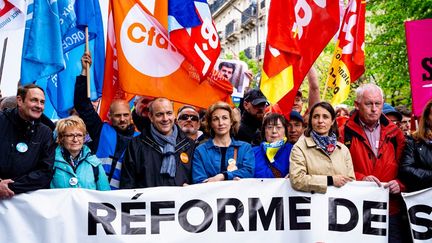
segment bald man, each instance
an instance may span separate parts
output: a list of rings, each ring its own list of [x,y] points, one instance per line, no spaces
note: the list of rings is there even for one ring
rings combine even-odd
[[[181,186],[191,183],[191,165],[194,148],[194,141],[189,138],[174,122],[175,118],[172,102],[165,98],[156,98],[149,106],[149,116],[151,123],[149,129],[144,129],[139,137],[134,138],[127,148],[125,158],[124,166],[121,175],[121,189],[143,188],[162,186]]]
[[[90,54],[85,53],[81,59],[82,67],[81,75],[76,78],[74,97],[74,105],[76,110],[85,123],[89,134],[92,141],[88,145],[92,151],[102,162],[104,168],[109,180],[112,189],[118,189],[120,181],[121,169],[125,151],[128,144],[134,136],[139,134],[135,132],[135,128],[131,121],[131,113],[128,102],[124,100],[114,100],[110,106],[108,117],[109,123],[103,122],[94,108],[90,100],[86,94],[86,63],[91,64],[91,58]]]

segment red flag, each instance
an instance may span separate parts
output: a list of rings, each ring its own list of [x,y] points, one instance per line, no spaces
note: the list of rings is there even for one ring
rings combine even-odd
[[[333,92],[333,97],[331,101],[333,105],[339,104],[346,100],[349,94],[350,88],[350,84],[356,81],[365,71],[364,63],[365,57],[364,49],[365,29],[365,23],[366,1],[362,0],[351,0],[345,13],[334,54],[327,81],[327,85],[330,87],[334,87]]]
[[[169,16],[168,20],[170,40],[188,61],[196,68],[201,80],[210,74],[219,56],[221,48],[218,34],[212,19],[211,13],[207,2],[204,0],[197,1],[193,0],[169,0],[169,7],[168,5]]]
[[[175,102],[188,104],[200,107],[206,108],[211,104],[219,100],[231,102],[232,85],[227,80],[212,80],[208,79],[200,81],[199,76],[195,69],[178,50],[169,39],[166,28],[167,16],[167,0],[156,0],[153,14],[138,0],[129,0],[115,1],[111,0],[109,20],[107,52],[104,85],[101,107],[101,118],[105,117],[112,99],[117,98],[127,99],[135,95],[145,95],[155,97],[165,97]]]
[[[338,1],[318,1],[308,0],[304,1],[286,0],[273,0],[270,5],[268,27],[267,46],[264,59],[263,72],[261,83],[261,89],[267,97],[272,103],[278,103],[278,105],[284,113],[289,114],[297,92],[305,76],[320,53],[337,31],[339,26],[339,5]]]

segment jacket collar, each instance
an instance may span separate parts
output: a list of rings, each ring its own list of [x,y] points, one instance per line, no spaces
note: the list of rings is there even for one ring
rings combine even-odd
[[[123,136],[130,137],[132,137],[134,135],[135,131],[135,126],[132,124],[131,124],[125,129],[127,130],[121,130],[116,127],[112,127],[116,130],[116,132],[119,134]]]
[[[210,138],[206,143],[205,141],[205,145],[207,149],[219,147],[215,145],[214,146],[213,138]],[[232,137],[231,138],[231,145],[230,143],[229,147],[233,146],[235,147],[239,147],[241,146],[241,142],[236,140]]]
[[[358,116],[358,111],[355,111],[347,122],[346,125],[348,127],[352,130],[356,132],[358,134],[362,136],[366,139],[365,135],[364,134],[363,129],[360,123],[359,114]],[[392,132],[398,129],[399,129],[396,125],[391,122],[385,115],[381,114],[379,124],[380,122],[381,130],[381,134],[384,134]]]
[[[12,109],[8,109],[5,111],[4,112],[5,116],[9,118],[13,124],[23,128],[35,127],[36,126],[40,123],[40,119],[37,119],[32,122],[24,120],[19,114],[18,112],[18,108],[14,108]]]
[[[89,159],[90,156],[92,156],[90,149],[85,145],[84,144],[78,160],[80,164],[83,160],[85,160],[94,167],[100,166],[98,165],[101,164],[101,161],[97,159]],[[61,150],[62,150],[63,148],[64,152],[68,153],[68,151],[59,145],[56,149],[56,161],[62,162],[64,163],[68,163],[66,159],[65,159]]]
[[[318,146],[315,142],[311,136],[310,137],[304,136],[303,136],[305,140],[306,146],[309,148],[314,147],[318,147]],[[337,141],[336,146],[336,147],[341,148],[341,143]]]

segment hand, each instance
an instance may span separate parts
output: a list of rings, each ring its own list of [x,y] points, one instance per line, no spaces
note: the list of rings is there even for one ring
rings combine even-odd
[[[333,180],[333,185],[336,187],[341,187],[343,186],[348,182],[352,181],[352,179],[346,176],[340,175],[334,175],[336,176],[332,176]]]
[[[13,183],[14,181],[10,179],[0,180],[0,199],[6,199],[10,198],[14,196],[14,192],[13,191],[9,189],[8,185],[9,183]]]
[[[234,181],[238,181],[242,179],[239,177],[234,177],[233,179]]]
[[[190,185],[187,183],[183,183],[182,187],[183,185],[183,187],[188,186]]]
[[[381,183],[378,178],[374,177],[376,176],[368,175],[370,176],[366,176],[363,178],[363,182],[364,181],[376,182],[379,187],[383,186],[381,184]]]
[[[211,182],[223,181],[225,180],[224,175],[220,173],[221,174],[218,174],[203,181],[204,183]]]
[[[249,80],[252,80],[253,79],[253,75],[252,71],[248,70],[247,69],[244,73]]]
[[[87,63],[88,63],[90,67],[92,63],[92,59],[90,53],[86,52],[85,52],[82,57],[81,60],[82,68],[81,75],[83,76],[87,76],[87,67],[86,69]]]
[[[386,185],[385,183],[384,188],[389,188],[389,192],[392,194],[397,194],[401,192],[400,189],[400,187],[397,181],[396,180],[393,180],[389,181]]]

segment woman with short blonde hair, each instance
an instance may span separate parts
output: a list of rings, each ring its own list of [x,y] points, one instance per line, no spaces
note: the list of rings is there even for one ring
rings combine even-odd
[[[83,143],[86,135],[86,127],[82,119],[76,116],[70,116],[70,117],[59,120],[56,126],[57,140],[58,145],[55,152],[54,173],[51,183],[51,188],[82,188],[100,190],[110,190],[108,179],[102,166],[101,162],[96,156],[92,154],[89,148]]]

